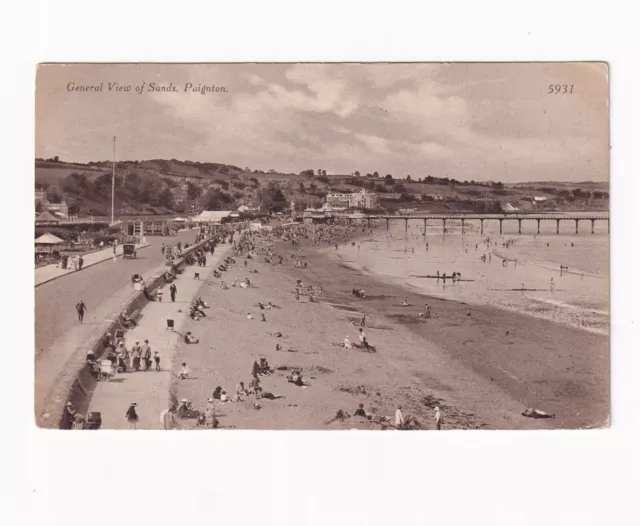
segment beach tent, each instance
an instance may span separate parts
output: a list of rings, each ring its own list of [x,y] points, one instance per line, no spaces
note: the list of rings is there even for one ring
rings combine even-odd
[[[50,233],[46,233],[39,237],[35,240],[36,250],[38,252],[51,252],[55,246],[62,244],[65,241]]]
[[[178,218],[173,219],[173,221],[180,222],[184,222],[188,220],[185,218],[178,217]]]
[[[503,207],[503,211],[507,212],[511,212],[519,210],[510,203],[506,203]]]

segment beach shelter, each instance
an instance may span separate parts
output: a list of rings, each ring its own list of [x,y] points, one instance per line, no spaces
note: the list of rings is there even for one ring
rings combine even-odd
[[[55,224],[59,223],[60,219],[52,214],[48,211],[45,210],[45,211],[40,214],[36,217],[36,224],[41,223],[39,224],[46,223],[55,223]]]
[[[36,252],[52,252],[53,248],[61,244],[65,241],[50,233],[46,233],[39,237],[35,240]]]

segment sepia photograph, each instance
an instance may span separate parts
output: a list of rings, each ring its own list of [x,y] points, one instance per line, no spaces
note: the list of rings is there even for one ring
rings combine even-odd
[[[60,430],[316,430],[320,431],[580,430],[610,426],[609,69],[604,62],[344,63],[180,64],[142,63],[41,63],[37,68],[35,98],[34,274],[35,280],[34,416],[37,427]]]

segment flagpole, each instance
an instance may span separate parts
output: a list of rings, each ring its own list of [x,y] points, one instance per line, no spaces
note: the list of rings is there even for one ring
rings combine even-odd
[[[115,163],[116,159],[115,150],[116,142],[116,138],[114,135],[113,140],[113,152],[112,175],[112,195],[111,218],[111,224],[114,225],[114,213],[115,209],[114,205],[115,201]]]

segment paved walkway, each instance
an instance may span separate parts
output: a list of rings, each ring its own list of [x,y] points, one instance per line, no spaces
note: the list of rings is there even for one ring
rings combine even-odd
[[[60,277],[74,273],[75,271],[61,268],[56,264],[52,264],[35,269],[35,287]],[[84,262],[83,269],[97,264],[106,261],[113,259],[113,247],[109,247],[104,249],[88,253],[82,255]],[[116,246],[116,257],[121,257],[123,249],[122,245]],[[151,243],[141,243],[136,245],[137,250],[147,247]]]
[[[145,339],[149,340],[152,352],[159,351],[162,371],[156,372],[154,363],[150,371],[130,372],[117,374],[110,382],[99,382],[92,397],[89,408],[89,412],[98,411],[102,415],[102,429],[129,429],[125,414],[131,402],[136,402],[139,419],[137,429],[160,429],[160,413],[168,407],[172,378],[177,372],[180,364],[172,364],[178,341],[182,336],[182,328],[186,320],[189,305],[213,270],[226,255],[231,247],[227,244],[217,246],[214,256],[207,256],[207,267],[188,266],[175,283],[178,290],[175,304],[171,301],[168,285],[164,289],[163,301],[150,303],[144,309],[137,327],[126,332],[125,346],[130,349],[138,339],[142,345]],[[166,330],[166,319],[175,319],[175,331]],[[194,280],[194,272],[199,272],[202,280]],[[206,323],[211,320],[205,317],[200,323]]]

